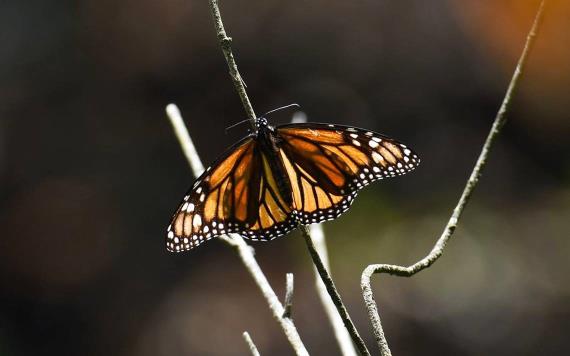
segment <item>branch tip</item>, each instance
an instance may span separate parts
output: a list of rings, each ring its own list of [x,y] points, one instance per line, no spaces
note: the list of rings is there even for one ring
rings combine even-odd
[[[284,302],[284,309],[283,318],[291,318],[292,308],[292,302],[294,291],[294,277],[292,273],[287,273],[286,276],[286,292]]]

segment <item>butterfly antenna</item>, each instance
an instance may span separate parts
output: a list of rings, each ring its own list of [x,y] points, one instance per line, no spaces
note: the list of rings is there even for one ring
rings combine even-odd
[[[258,117],[259,118],[265,117],[270,114],[275,112],[278,111],[289,108],[294,107],[300,108],[300,105],[295,103],[293,103],[288,105],[277,108],[267,112],[264,114]],[[225,129],[226,134],[231,129],[239,125],[248,121],[250,121],[249,119],[245,119],[245,120],[240,121],[230,126]]]
[[[250,121],[249,119],[245,119],[245,120],[240,121],[230,126],[225,129],[226,134],[227,134],[229,130],[235,127],[248,121]]]
[[[300,108],[300,105],[296,103],[293,103],[291,104],[277,108],[267,112],[259,117],[265,117],[270,114],[281,110],[289,108],[294,107]]]

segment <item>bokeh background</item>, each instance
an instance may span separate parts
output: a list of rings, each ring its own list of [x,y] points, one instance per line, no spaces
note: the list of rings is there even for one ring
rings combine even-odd
[[[232,250],[216,240],[190,253],[175,255],[165,252],[164,231],[171,214],[193,178],[163,111],[168,102],[178,103],[204,162],[210,162],[247,131],[244,125],[224,135],[224,128],[245,117],[217,42],[206,0],[72,1],[7,0],[0,3],[0,355],[242,355],[248,352],[240,334],[247,329],[264,355],[290,355],[292,351],[259,292]],[[364,190],[348,214],[325,225],[335,279],[352,315],[371,348],[375,348],[359,288],[360,271],[371,262],[410,264],[425,254],[439,236],[460,193],[499,106],[538,5],[538,0],[330,1],[226,0],[220,6],[239,66],[255,109],[259,113],[297,101],[310,120],[355,125],[388,134],[413,147],[422,157],[422,166],[411,175],[381,182]],[[569,255],[570,181],[570,2],[552,0],[509,116],[509,120],[492,153],[488,167],[442,260],[413,279],[376,278],[373,283],[391,346],[396,355],[567,355],[570,311]],[[316,356],[339,352],[314,290],[311,262],[301,237],[296,233],[269,243],[255,243],[257,258],[279,296],[283,294],[286,271],[296,274],[293,316],[307,347]],[[271,116],[274,124],[290,121],[290,111]]]

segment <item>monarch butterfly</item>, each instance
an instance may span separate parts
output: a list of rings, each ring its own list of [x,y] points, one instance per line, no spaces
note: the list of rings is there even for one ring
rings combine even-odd
[[[216,236],[235,232],[253,240],[270,240],[283,235],[302,224],[312,224],[336,218],[349,209],[358,191],[373,181],[406,173],[417,167],[420,161],[418,156],[407,146],[378,133],[354,127],[317,123],[288,124],[272,127],[264,116],[256,119],[256,130],[229,149],[199,177],[183,199],[173,216],[167,229],[166,246],[168,251],[179,252],[190,250]]]

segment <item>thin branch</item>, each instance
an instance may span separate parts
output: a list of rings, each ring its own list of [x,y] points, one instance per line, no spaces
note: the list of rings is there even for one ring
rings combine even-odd
[[[542,20],[545,0],[543,0],[539,7],[531,29],[528,34],[525,45],[507,90],[501,106],[496,116],[477,161],[460,198],[442,234],[428,255],[417,262],[407,267],[395,265],[383,264],[370,265],[362,272],[361,285],[363,296],[376,339],[382,355],[387,356],[391,355],[383,330],[377,306],[374,300],[370,280],[373,273],[387,273],[392,275],[409,277],[431,266],[442,254],[446,245],[453,235],[463,211],[481,177],[482,170],[485,166],[492,146],[506,120],[506,114],[510,106],[512,96],[522,73],[529,53],[533,45],[536,34]]]
[[[175,104],[171,103],[166,106],[166,112],[174,130],[176,136],[180,144],[184,154],[191,167],[194,176],[199,177],[205,169],[200,159],[182,118],[179,108]]]
[[[315,266],[314,270],[316,289],[320,300],[331,325],[336,339],[343,356],[356,356],[357,354],[348,331],[344,326],[343,321],[337,311],[335,306],[330,297],[324,284],[319,275],[318,271]],[[321,224],[312,224],[310,227],[310,234],[316,250],[320,256],[326,270],[330,272],[330,267],[325,235]],[[293,115],[291,123],[303,123],[307,122],[307,115],[302,111],[296,111]]]
[[[217,36],[229,69],[229,73],[232,79],[233,83],[248,117],[251,125],[255,130],[255,124],[256,116],[246,91],[246,87],[241,75],[238,70],[231,47],[232,39],[227,36],[222,20],[217,0],[209,0],[210,8],[214,20]]]
[[[245,242],[242,237],[236,234],[232,234],[232,242],[224,239],[237,249],[242,260],[255,280],[269,304],[275,318],[278,320],[290,342],[298,355],[308,355],[308,354],[292,321],[290,318],[283,318],[284,310],[278,299],[253,256],[252,250]],[[227,36],[223,23],[217,0],[210,0],[209,3],[216,30],[217,36],[229,69],[229,73],[235,88],[239,96],[252,128],[256,129],[256,116],[246,91],[245,82],[238,70],[231,47],[231,38]]]
[[[318,294],[327,316],[333,328],[334,333],[341,350],[342,355],[347,356],[356,356],[357,354],[348,331],[344,326],[343,322],[330,296],[328,295],[326,287],[320,277],[318,270],[315,268],[316,287]],[[325,237],[321,224],[314,224],[310,226],[311,237],[315,247],[315,249],[320,256],[324,266],[327,271],[330,271],[330,267]]]
[[[332,279],[315,247],[308,229],[307,226],[299,226],[302,234],[305,239],[307,247],[319,274],[326,288],[328,293],[338,312],[344,324],[361,355],[370,355],[370,354],[364,342],[360,336],[345,307]]]
[[[252,355],[253,356],[260,356],[260,354],[256,346],[250,336],[248,332],[247,331],[243,333],[243,335],[244,339],[249,348]]]
[[[237,234],[231,234],[230,237],[226,236],[219,237],[220,239],[236,249],[242,261],[260,289],[268,304],[273,315],[280,325],[297,355],[309,355],[301,340],[293,321],[289,319],[282,318],[284,309],[275,293],[271,287],[255,258],[253,248],[245,243],[242,237]],[[171,122],[177,133],[177,137],[184,152],[190,152],[187,156],[188,161],[193,170],[197,178],[202,172],[195,167],[203,167],[200,159],[195,149],[189,149],[194,146],[186,128],[180,116],[180,112],[174,104],[170,104],[166,111]]]
[[[292,273],[287,273],[286,276],[286,292],[284,302],[284,312],[282,317],[285,318],[291,318],[292,306],[292,302],[294,291],[294,277]]]

